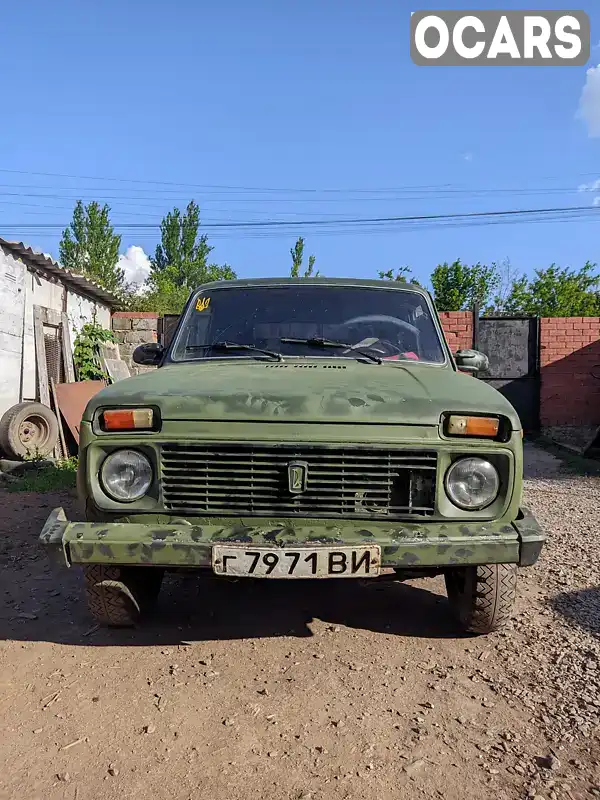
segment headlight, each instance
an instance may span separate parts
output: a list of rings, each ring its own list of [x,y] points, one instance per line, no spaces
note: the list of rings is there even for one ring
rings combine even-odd
[[[490,462],[484,459],[468,457],[458,460],[451,466],[446,475],[446,491],[451,501],[458,507],[465,510],[480,510],[491,504],[498,495],[500,482],[497,470]]]
[[[145,495],[151,485],[153,476],[151,464],[146,456],[134,450],[123,449],[110,454],[103,462],[100,473],[103,488],[112,499],[122,502],[131,502],[139,499]]]

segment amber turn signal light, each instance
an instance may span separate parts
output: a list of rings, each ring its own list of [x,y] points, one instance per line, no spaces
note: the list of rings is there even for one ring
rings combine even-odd
[[[103,412],[103,426],[106,431],[145,430],[152,429],[154,424],[154,413],[152,409],[144,408],[138,409],[122,409],[108,410]]]
[[[451,415],[448,420],[447,431],[448,435],[457,435],[476,436],[489,438],[493,438],[498,435],[500,422],[498,418]]]

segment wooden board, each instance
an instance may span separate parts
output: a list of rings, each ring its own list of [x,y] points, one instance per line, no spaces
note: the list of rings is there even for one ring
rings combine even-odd
[[[119,348],[117,343],[108,342],[104,342],[99,345],[99,351],[101,358],[112,359],[120,359],[120,355]]]
[[[34,330],[36,361],[36,367],[38,378],[38,383],[39,399],[42,404],[50,408],[50,397],[43,327],[46,309],[39,306],[34,306],[33,310],[34,322]]]
[[[62,331],[61,340],[66,382],[71,383],[75,382],[75,372],[70,337],[70,328],[68,318],[66,313],[63,313],[61,317],[62,321]]]
[[[83,381],[81,382],[56,384],[55,389],[58,406],[77,444],[79,444],[79,433],[82,416],[90,399],[106,386],[106,381]]]
[[[112,383],[131,377],[129,368],[126,362],[120,359],[105,359],[103,361],[103,367],[109,376]]]
[[[62,315],[60,312],[41,306],[37,306],[33,308],[39,308],[42,321],[43,325],[56,328],[60,327],[62,320]]]
[[[56,394],[56,385],[53,379],[51,382],[52,395],[54,402],[56,418],[58,423],[59,435],[60,449],[62,449],[61,457],[67,458],[69,454],[65,439],[63,426],[62,423],[62,416],[59,407]]]
[[[120,380],[125,379],[131,376],[129,368],[126,362],[121,359],[118,344],[107,342],[101,344],[99,348],[101,367],[109,377],[112,384]]]

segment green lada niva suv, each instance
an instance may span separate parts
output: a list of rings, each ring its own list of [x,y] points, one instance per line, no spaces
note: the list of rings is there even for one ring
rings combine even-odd
[[[401,580],[444,575],[451,609],[462,630],[483,634],[499,628],[511,615],[519,569],[537,561],[545,538],[534,518],[522,505],[523,433],[517,412],[501,394],[475,374],[488,366],[486,356],[470,349],[451,354],[431,297],[420,286],[384,281],[315,278],[234,280],[203,285],[190,296],[169,345],[141,344],[132,355],[135,363],[157,368],[107,386],[89,401],[81,422],[78,491],[85,510],[85,521],[68,521],[62,508],[53,510],[40,536],[49,553],[63,565],[82,567],[90,611],[100,625],[133,626],[156,600],[165,570],[195,570],[212,578],[302,580],[310,592],[310,581],[326,579]]]

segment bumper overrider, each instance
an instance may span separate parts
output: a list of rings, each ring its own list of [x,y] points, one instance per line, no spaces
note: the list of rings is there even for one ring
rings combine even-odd
[[[214,520],[222,524],[152,524],[132,522],[69,522],[62,508],[55,508],[49,516],[39,538],[54,562],[67,567],[94,563],[182,568],[210,568],[213,546],[219,544],[245,544],[252,548],[359,546],[380,545],[383,568],[449,567],[466,565],[508,563],[529,566],[537,561],[546,537],[532,514],[523,507],[513,522],[463,523],[398,523],[393,525],[363,521],[346,521],[340,524],[329,521],[311,525],[311,520],[293,521],[278,525],[273,523],[248,526],[232,520]]]

